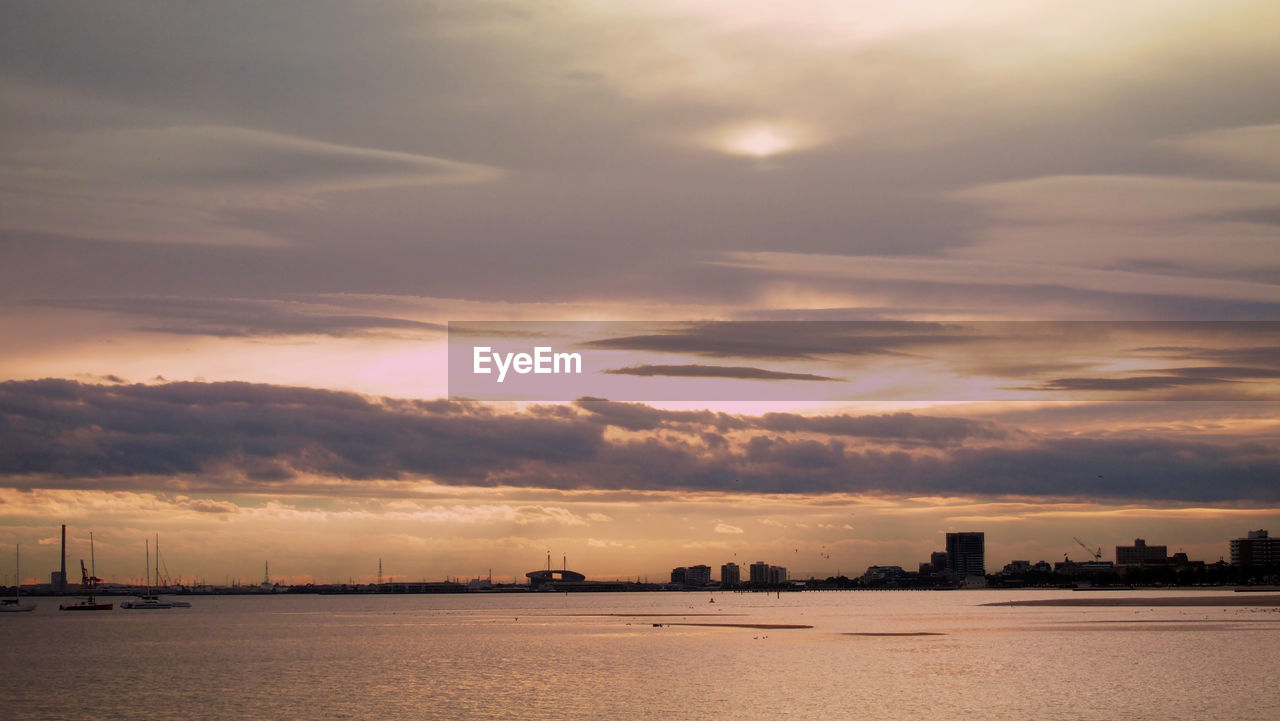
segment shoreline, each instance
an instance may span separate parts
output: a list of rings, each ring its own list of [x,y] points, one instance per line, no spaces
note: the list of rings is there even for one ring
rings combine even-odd
[[[1280,607],[1280,595],[1233,594],[1233,595],[1166,597],[1076,597],[1052,599],[1034,599],[984,603],[978,605],[985,606],[1059,606],[1127,607],[1138,606],[1183,607],[1218,607],[1222,606],[1237,607]]]

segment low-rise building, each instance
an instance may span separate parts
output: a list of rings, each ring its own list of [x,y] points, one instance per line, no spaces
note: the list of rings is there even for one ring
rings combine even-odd
[[[865,586],[875,586],[898,585],[910,576],[901,566],[869,566],[860,579]]]
[[[1116,566],[1164,565],[1168,563],[1167,545],[1147,545],[1144,539],[1137,538],[1132,546],[1116,546]]]

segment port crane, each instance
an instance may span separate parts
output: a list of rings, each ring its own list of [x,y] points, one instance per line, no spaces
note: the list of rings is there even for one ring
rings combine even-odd
[[[80,562],[82,573],[82,589],[92,590],[96,589],[97,584],[101,583],[102,579],[90,574],[86,568],[84,561],[81,558]]]
[[[1101,561],[1102,551],[1100,545],[1096,550],[1091,548],[1078,538],[1074,537],[1072,539],[1094,557],[1094,561]]]

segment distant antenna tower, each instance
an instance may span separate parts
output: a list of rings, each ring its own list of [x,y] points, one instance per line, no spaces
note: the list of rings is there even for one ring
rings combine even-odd
[[[378,566],[378,570],[377,583],[379,587],[383,584],[383,580],[382,559],[379,559]]]
[[[270,586],[269,569],[269,561],[264,561],[264,571],[263,586]]]

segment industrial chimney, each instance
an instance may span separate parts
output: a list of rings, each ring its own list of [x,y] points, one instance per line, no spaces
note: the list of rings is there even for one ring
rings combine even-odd
[[[64,523],[61,527],[61,563],[60,570],[51,574],[51,586],[54,593],[61,594],[66,593],[67,588],[66,579],[66,527]]]

